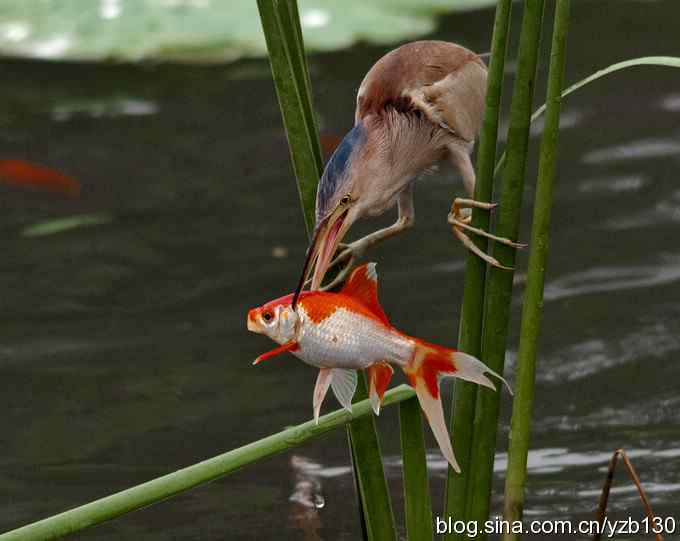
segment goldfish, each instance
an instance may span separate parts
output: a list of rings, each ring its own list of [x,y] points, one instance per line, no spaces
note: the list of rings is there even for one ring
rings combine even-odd
[[[32,188],[61,193],[71,197],[77,197],[80,195],[81,187],[80,183],[73,178],[60,172],[41,165],[21,160],[14,159],[12,160],[0,160],[0,183],[4,183],[15,186]]]
[[[473,382],[496,391],[495,385],[485,374],[490,374],[500,380],[511,390],[505,379],[476,358],[460,351],[439,346],[401,332],[391,324],[378,299],[378,279],[375,263],[369,263],[356,268],[339,292],[305,291],[298,296],[296,308],[292,307],[294,294],[287,295],[250,310],[247,316],[247,329],[253,332],[266,335],[280,346],[257,357],[253,365],[288,351],[306,363],[319,369],[313,395],[313,416],[317,424],[322,403],[330,387],[341,405],[351,413],[352,400],[357,384],[357,370],[366,371],[372,409],[378,416],[383,398],[394,372],[393,366],[400,368],[415,391],[422,409],[443,455],[454,470],[460,472],[452,447],[444,416],[440,390],[440,377],[453,377]]]

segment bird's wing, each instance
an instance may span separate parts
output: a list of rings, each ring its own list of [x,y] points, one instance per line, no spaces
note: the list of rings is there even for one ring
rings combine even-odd
[[[486,69],[475,62],[468,62],[459,69],[451,73],[441,80],[433,84],[414,91],[412,98],[431,120],[450,129],[455,134],[467,141],[474,141],[480,130],[485,101],[486,82],[487,74]]]
[[[367,73],[358,91],[355,122],[359,122],[368,115],[377,114],[389,107],[405,112],[412,110],[421,110],[434,123],[449,129],[465,140],[474,140],[479,130],[484,103],[486,87],[486,67],[477,54],[459,45],[441,41],[419,41],[406,44],[383,56]]]

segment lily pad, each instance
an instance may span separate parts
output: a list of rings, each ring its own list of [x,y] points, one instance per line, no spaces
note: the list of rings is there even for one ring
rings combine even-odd
[[[130,61],[150,59],[195,62],[225,62],[242,57],[265,56],[266,49],[255,0],[6,0],[0,3],[0,54],[41,59],[95,61],[105,60]],[[420,37],[435,30],[437,15],[447,12],[484,8],[495,4],[495,0],[299,0],[300,14],[307,49],[313,51],[344,48],[360,40],[376,43],[387,43]]]

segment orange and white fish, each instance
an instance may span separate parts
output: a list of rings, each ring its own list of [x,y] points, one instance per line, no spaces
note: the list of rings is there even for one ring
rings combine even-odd
[[[507,384],[503,378],[474,357],[459,351],[438,346],[404,334],[391,325],[378,300],[375,263],[369,263],[356,269],[339,293],[307,291],[300,295],[295,311],[291,306],[293,293],[248,311],[247,326],[249,330],[266,335],[281,346],[258,357],[253,364],[288,351],[307,363],[320,369],[313,395],[314,418],[317,423],[322,402],[330,386],[343,407],[351,411],[351,403],[357,384],[356,370],[366,370],[372,407],[377,415],[393,373],[392,364],[401,367],[415,391],[443,455],[456,472],[460,472],[452,447],[445,421],[440,395],[439,380],[440,376],[450,376],[473,382],[495,390],[495,386],[484,373],[490,373]]]
[[[0,160],[0,182],[14,186],[31,188],[61,193],[71,197],[79,197],[81,190],[81,186],[79,182],[73,178],[63,173],[36,163],[32,163],[24,160],[13,159],[11,160]]]

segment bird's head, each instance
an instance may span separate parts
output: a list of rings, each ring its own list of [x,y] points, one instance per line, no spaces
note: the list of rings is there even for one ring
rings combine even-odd
[[[344,138],[335,151],[326,166],[318,187],[316,203],[316,224],[311,244],[308,250],[303,270],[293,303],[293,308],[311,268],[315,263],[311,289],[318,289],[327,271],[335,250],[352,224],[361,216],[364,207],[362,198],[364,185],[361,181],[360,162],[363,156],[367,139],[366,129],[362,123],[358,123]]]

